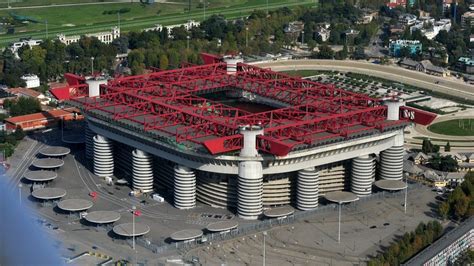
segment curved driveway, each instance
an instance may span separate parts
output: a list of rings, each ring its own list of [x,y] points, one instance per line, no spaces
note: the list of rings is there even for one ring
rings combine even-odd
[[[474,86],[461,81],[430,75],[420,72],[409,70],[399,67],[375,64],[364,61],[336,60],[319,60],[310,59],[306,60],[299,60],[277,61],[254,63],[261,67],[268,67],[276,71],[305,70],[333,70],[345,72],[351,72],[369,75],[408,84],[414,86],[431,90],[471,100],[474,100]]]

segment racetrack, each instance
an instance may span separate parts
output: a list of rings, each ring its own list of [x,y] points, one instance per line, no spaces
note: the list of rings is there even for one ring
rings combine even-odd
[[[263,67],[269,67],[276,71],[307,70],[332,70],[344,72],[351,72],[373,76],[404,83],[410,85],[458,97],[470,100],[474,100],[474,86],[461,81],[435,76],[394,66],[382,65],[370,63],[363,61],[337,60],[320,60],[308,59],[306,60],[299,60],[277,61],[258,63],[254,64]]]

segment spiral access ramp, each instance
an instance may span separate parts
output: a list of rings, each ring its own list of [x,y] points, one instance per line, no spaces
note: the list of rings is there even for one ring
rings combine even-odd
[[[319,172],[312,168],[307,168],[302,170],[298,171],[297,182],[297,188],[296,205],[297,209],[302,210],[308,210],[316,208],[318,206],[319,182]]]
[[[133,189],[138,190],[144,193],[153,191],[153,166],[151,157],[147,153],[140,150],[134,150],[132,153],[133,164],[132,165]]]
[[[363,157],[359,157],[352,159],[351,180],[351,192],[352,192],[359,196],[367,196],[371,194],[372,190],[372,186],[374,179],[375,171],[374,158],[370,156],[365,156]]]
[[[394,146],[380,153],[380,178],[387,180],[401,180],[403,176],[403,162],[404,150],[403,146]]]
[[[253,171],[241,173],[239,168],[238,185],[238,214],[240,218],[247,219],[257,219],[263,210],[263,178],[260,171]],[[243,165],[249,169],[261,169],[261,162],[247,161],[239,163],[239,167],[240,169]]]
[[[177,165],[174,169],[174,206],[179,209],[187,209],[194,208],[196,203],[196,177],[194,171],[188,167]]]
[[[113,143],[105,137],[98,135],[93,137],[94,148],[93,152],[94,160],[94,174],[100,177],[109,177],[113,175],[114,167],[113,152]]]
[[[85,130],[85,155],[87,159],[93,159],[94,153],[93,154],[94,146],[93,139],[94,135],[94,132],[90,129],[88,125],[86,123]]]

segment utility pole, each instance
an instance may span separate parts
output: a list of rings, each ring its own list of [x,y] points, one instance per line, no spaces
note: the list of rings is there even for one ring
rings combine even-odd
[[[136,206],[132,206],[132,249],[135,250],[135,214]]]
[[[20,184],[22,183],[18,184],[19,192],[19,201],[21,207],[22,204],[22,193],[21,192],[22,184]]]
[[[265,241],[266,243],[266,237],[267,233],[265,230],[263,233],[263,266],[266,266],[266,245]]]
[[[249,28],[247,26],[246,28],[246,49],[248,46],[248,32]]]

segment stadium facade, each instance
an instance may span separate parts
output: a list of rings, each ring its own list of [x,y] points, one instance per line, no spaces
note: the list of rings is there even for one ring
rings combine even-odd
[[[93,173],[100,177],[130,178],[133,189],[148,193],[160,188],[172,191],[172,202],[177,209],[189,209],[195,207],[197,201],[216,207],[235,209],[239,216],[245,219],[256,219],[261,215],[264,208],[290,204],[301,210],[316,209],[320,197],[330,191],[349,190],[360,196],[370,195],[374,179],[401,180],[403,175],[404,129],[413,122],[428,123],[434,118],[431,114],[404,106],[401,100],[382,101],[334,87],[245,64],[235,58],[219,58],[204,54],[206,64],[104,81],[94,79],[88,80],[68,74],[70,104],[80,108],[86,118],[86,157],[93,161]]]

